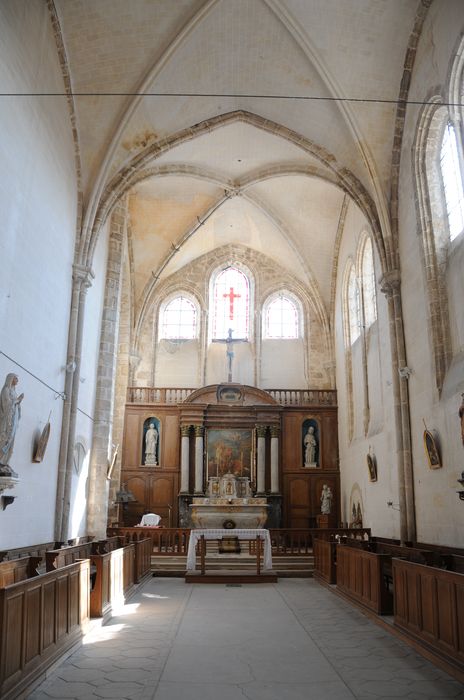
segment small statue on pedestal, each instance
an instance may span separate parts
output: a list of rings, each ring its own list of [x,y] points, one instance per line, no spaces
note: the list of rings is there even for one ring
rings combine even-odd
[[[4,387],[1,392],[0,399],[0,477],[10,477],[17,478],[18,474],[8,465],[13,451],[15,436],[21,414],[21,409],[20,404],[24,397],[23,393],[17,396],[15,388],[18,382],[17,374],[11,373],[6,376]]]
[[[324,484],[321,495],[321,513],[327,515],[331,513],[333,496],[331,489],[328,485]]]

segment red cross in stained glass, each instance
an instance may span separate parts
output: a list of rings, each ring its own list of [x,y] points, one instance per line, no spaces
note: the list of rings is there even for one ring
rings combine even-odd
[[[230,287],[230,289],[229,293],[224,293],[223,296],[229,298],[230,301],[229,306],[229,319],[233,321],[234,315],[234,298],[239,298],[242,296],[239,294],[235,294],[234,291],[233,287]]]

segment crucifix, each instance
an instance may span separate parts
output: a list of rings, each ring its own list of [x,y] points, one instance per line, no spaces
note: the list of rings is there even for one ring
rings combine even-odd
[[[228,369],[228,383],[232,383],[232,368],[233,360],[234,356],[233,345],[238,342],[247,342],[245,338],[236,339],[232,338],[233,329],[229,328],[228,335],[226,339],[213,339],[212,343],[213,342],[222,342],[226,344],[226,354]]]
[[[235,298],[239,298],[242,296],[239,294],[235,294],[234,291],[233,287],[230,287],[230,291],[228,293],[224,293],[222,297],[229,298],[229,320],[233,320],[234,318],[234,300]],[[230,328],[229,331],[230,333]]]

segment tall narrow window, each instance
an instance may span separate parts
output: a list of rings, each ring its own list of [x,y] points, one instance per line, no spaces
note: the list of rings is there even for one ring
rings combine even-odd
[[[160,338],[171,339],[192,339],[196,337],[196,310],[194,304],[188,299],[182,296],[180,296],[171,300],[166,306],[162,315],[162,319],[160,333]]]
[[[374,323],[377,317],[375,275],[372,242],[370,238],[367,238],[364,247],[362,261],[362,282],[363,296],[364,318],[365,327],[368,328]]]
[[[458,153],[455,130],[452,125],[448,122],[445,128],[441,147],[440,160],[441,171],[445,196],[450,235],[451,241],[464,230],[464,198],[463,185]]]
[[[214,309],[212,338],[217,339],[225,339],[228,335],[228,330],[233,329],[233,338],[249,338],[249,281],[245,274],[235,267],[228,267],[217,276],[214,285],[213,297]]]
[[[279,294],[275,299],[270,302],[266,309],[265,324],[265,330],[264,337],[271,339],[290,339],[298,337],[298,312],[295,303],[290,299],[282,294]]]
[[[353,344],[360,335],[361,330],[360,301],[359,289],[356,277],[354,266],[352,266],[349,276],[348,285],[348,305],[349,321],[350,343]]]

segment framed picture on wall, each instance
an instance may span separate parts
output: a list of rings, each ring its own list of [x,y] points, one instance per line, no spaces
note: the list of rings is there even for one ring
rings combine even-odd
[[[238,477],[248,477],[253,484],[254,480],[254,431],[247,429],[232,429],[207,429],[206,438],[207,477],[220,477],[231,473]]]
[[[437,469],[442,467],[442,465],[439,448],[438,441],[436,437],[430,431],[426,429],[423,434],[424,446],[430,469]]]
[[[372,483],[377,481],[377,464],[375,456],[369,453],[368,453],[366,457],[369,475],[369,479]]]

